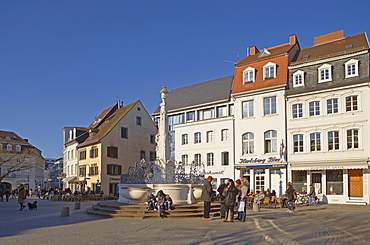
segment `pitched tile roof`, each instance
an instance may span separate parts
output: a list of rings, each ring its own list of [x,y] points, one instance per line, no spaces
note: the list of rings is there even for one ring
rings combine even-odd
[[[269,59],[283,55],[290,51],[296,44],[291,44],[287,43],[289,44],[285,44],[269,48],[265,49],[262,50],[253,55],[250,55],[236,64],[236,67],[245,65],[247,64]],[[262,54],[260,53],[267,52],[264,50],[266,50],[272,54],[265,56],[258,57]]]
[[[166,104],[167,111],[169,112],[183,108],[215,102],[220,101],[228,101],[230,97],[230,94],[233,80],[233,76],[225,77],[204,82],[180,88],[174,89],[167,95]],[[159,114],[159,106],[153,114],[154,115]]]
[[[104,110],[99,116],[95,118],[94,122],[92,122],[88,128],[95,128],[99,126],[99,122],[100,124],[104,119],[115,111],[118,107],[118,103],[116,103],[116,104]]]
[[[353,53],[369,49],[369,44],[365,33],[361,33],[356,35],[340,39],[333,41],[320,44],[307,48],[301,50],[299,55],[295,62],[290,63],[292,66],[304,63],[322,59],[327,58]]]
[[[102,138],[104,138],[129,111],[138,103],[140,103],[140,101],[136,101],[136,102],[130,104],[126,106],[120,108],[116,110],[107,117],[105,117],[101,122],[100,120],[99,125],[97,128],[93,128],[91,129],[98,132],[93,136],[87,138],[84,142],[77,146],[80,147],[78,148],[85,146],[99,142]],[[104,112],[113,107],[110,107],[103,111]]]
[[[24,139],[20,137],[16,134],[14,132],[6,131],[0,131],[0,142],[3,143],[21,144],[24,145],[31,145],[29,142]]]

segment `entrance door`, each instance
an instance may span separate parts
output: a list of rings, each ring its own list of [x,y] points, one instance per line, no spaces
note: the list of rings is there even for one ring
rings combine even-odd
[[[349,196],[352,197],[363,197],[363,170],[359,169],[354,169],[356,170],[348,170],[349,182]]]
[[[312,173],[312,185],[314,186],[316,194],[322,194],[322,174],[320,173]]]

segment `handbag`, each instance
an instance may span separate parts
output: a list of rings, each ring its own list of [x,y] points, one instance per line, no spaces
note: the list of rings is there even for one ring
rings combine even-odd
[[[238,212],[244,212],[245,210],[245,201],[240,201],[239,203]]]

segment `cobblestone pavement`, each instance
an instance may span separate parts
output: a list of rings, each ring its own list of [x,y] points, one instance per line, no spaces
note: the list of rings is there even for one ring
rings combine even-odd
[[[349,244],[370,244],[367,237],[370,224],[370,206],[342,205],[321,205],[317,207],[298,207],[297,212],[293,214],[287,213],[286,209],[262,208],[260,213],[254,213],[249,209],[246,223],[241,222],[225,223],[218,219],[207,221],[200,219],[148,219],[144,220],[138,219],[106,219],[87,215],[84,210],[97,202],[81,202],[81,210],[74,210],[74,202],[57,202],[46,200],[39,200],[38,210],[31,211],[27,209],[20,211],[16,199],[10,199],[9,203],[0,201],[0,244],[4,245],[41,244],[134,244],[200,244],[204,245],[217,244]],[[70,217],[60,217],[62,207],[70,207]],[[35,201],[32,198],[26,201]]]

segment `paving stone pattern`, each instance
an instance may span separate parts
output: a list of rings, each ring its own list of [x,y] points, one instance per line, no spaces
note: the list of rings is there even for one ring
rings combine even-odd
[[[249,209],[246,223],[240,222],[226,223],[219,219],[215,219],[211,221],[206,221],[200,218],[186,219],[108,219],[87,215],[85,210],[98,202],[89,201],[81,203],[81,210],[73,210],[74,202],[58,202],[46,200],[39,200],[38,210],[31,211],[27,209],[20,211],[16,199],[10,199],[9,203],[0,201],[0,245],[40,244],[44,245],[51,244],[116,244],[188,244],[192,245],[199,244],[205,245],[218,244],[282,244],[286,245],[301,244],[370,244],[367,237],[370,225],[370,206],[344,205],[321,205],[317,207],[299,207],[296,213],[292,214],[281,208],[262,208],[260,213],[254,213]],[[60,217],[62,207],[70,207],[70,217]],[[33,201],[36,199],[32,198],[26,201]]]

